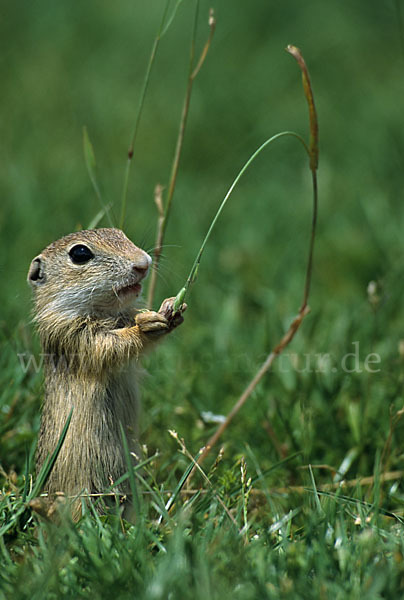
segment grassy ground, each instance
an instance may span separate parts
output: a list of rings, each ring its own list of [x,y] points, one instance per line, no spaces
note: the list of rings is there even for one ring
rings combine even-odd
[[[0,239],[1,249],[0,456],[3,493],[0,499],[0,598],[280,598],[398,598],[404,593],[403,382],[403,207],[402,196],[404,59],[400,34],[401,2],[365,3],[288,0],[282,4],[215,1],[218,28],[206,63],[196,80],[184,150],[155,303],[180,289],[212,216],[241,165],[265,138],[286,128],[307,135],[306,109],[297,64],[282,50],[289,42],[301,47],[311,71],[320,119],[320,209],[310,314],[284,356],[257,389],[222,439],[223,455],[217,465],[218,447],[204,466],[210,483],[198,476],[192,481],[199,494],[179,497],[168,514],[163,507],[191,462],[167,430],[176,430],[193,456],[217,426],[210,415],[225,415],[269,351],[288,326],[300,305],[310,221],[310,180],[305,157],[295,142],[284,139],[260,156],[232,198],[210,242],[189,300],[186,323],[145,362],[141,440],[151,458],[137,483],[140,516],[134,526],[122,522],[115,512],[100,521],[88,510],[78,526],[64,520],[57,528],[26,508],[23,501],[27,456],[32,455],[38,429],[42,373],[22,368],[21,355],[40,352],[30,321],[30,297],[24,280],[31,258],[53,239],[91,222],[99,208],[86,172],[81,145],[82,125],[87,126],[96,151],[104,193],[118,216],[126,154],[143,76],[163,3],[101,2],[45,2],[8,4],[1,26],[2,132]],[[185,1],[161,45],[144,112],[130,187],[125,231],[137,244],[153,248],[155,231],[154,184],[167,182],[184,92],[193,3]],[[202,0],[198,45],[204,43],[209,4]]]

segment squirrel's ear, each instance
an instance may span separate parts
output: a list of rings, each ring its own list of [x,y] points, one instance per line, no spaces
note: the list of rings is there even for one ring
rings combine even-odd
[[[41,255],[32,260],[29,270],[27,278],[29,284],[34,287],[39,285],[45,282],[45,277],[43,261]]]

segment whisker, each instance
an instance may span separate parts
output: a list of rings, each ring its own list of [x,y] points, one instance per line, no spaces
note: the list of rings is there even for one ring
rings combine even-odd
[[[145,250],[146,246],[150,243],[150,238],[152,237],[154,238],[155,233],[154,235],[155,224],[153,223],[152,225],[150,222],[148,226],[143,228],[143,232],[139,235],[139,237],[135,243],[141,248]]]
[[[95,285],[94,285],[91,290],[89,295],[90,297],[90,302],[92,307],[94,307],[93,300],[93,294],[95,290]]]
[[[177,244],[164,244],[160,247],[163,249],[168,248],[182,248],[182,246]],[[157,248],[157,246],[153,246],[146,250],[147,253],[154,253],[154,252]]]
[[[156,272],[157,272],[157,276],[164,284],[168,286],[169,282],[168,278],[165,277],[160,270],[157,269]]]
[[[121,300],[120,299],[118,295],[118,293],[116,287],[117,286],[113,286],[112,288],[113,292],[117,299],[117,300]]]
[[[179,271],[177,269],[173,269],[171,262],[160,263],[158,266],[154,265],[153,264],[151,268],[157,273],[157,277],[168,287],[179,287],[183,282],[185,275],[179,275]]]

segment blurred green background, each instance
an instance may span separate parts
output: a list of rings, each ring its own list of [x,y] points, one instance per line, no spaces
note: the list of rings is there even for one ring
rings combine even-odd
[[[195,84],[174,208],[166,242],[178,247],[167,247],[167,285],[160,288],[161,295],[174,293],[182,283],[212,215],[242,163],[265,138],[285,128],[307,133],[306,107],[297,66],[283,50],[289,42],[301,47],[311,72],[319,115],[321,140],[320,189],[320,218],[314,287],[315,305],[337,296],[340,303],[365,290],[368,280],[383,274],[400,257],[403,219],[401,166],[403,154],[402,107],[404,64],[399,35],[399,24],[394,2],[261,2],[230,2],[215,1],[217,29],[209,56]],[[1,291],[2,318],[10,324],[28,316],[29,296],[24,279],[31,258],[52,240],[90,222],[99,209],[87,175],[82,152],[82,126],[87,125],[95,150],[106,198],[113,202],[118,217],[124,168],[136,108],[148,58],[164,2],[51,2],[11,2],[3,6],[1,68],[1,265],[3,276]],[[212,241],[191,302],[212,285],[212,302],[205,307],[212,323],[215,301],[227,302],[233,287],[245,286],[249,294],[264,287],[292,299],[301,282],[310,214],[310,181],[304,155],[297,143],[284,139],[259,158],[232,199]],[[155,227],[154,184],[167,182],[183,98],[194,3],[184,1],[172,26],[161,43],[148,94],[136,152],[125,229],[133,240],[153,247]],[[207,35],[208,2],[200,3],[199,41],[201,47]]]
[[[31,320],[31,297],[25,278],[31,259],[50,242],[78,228],[88,226],[100,209],[87,174],[82,147],[82,128],[86,125],[95,150],[105,200],[112,202],[118,220],[126,158],[147,63],[165,1],[17,0],[1,3],[0,34],[0,270],[0,501],[0,522],[13,524],[1,546],[0,588],[6,581],[7,598],[114,597],[165,598],[394,598],[403,597],[404,435],[403,403],[404,365],[403,189],[404,1],[244,0],[201,0],[197,47],[202,48],[207,36],[209,7],[214,6],[218,26],[206,61],[195,82],[186,136],[154,305],[181,288],[214,213],[242,164],[266,138],[287,128],[308,137],[307,109],[297,62],[283,50],[289,44],[300,46],[311,73],[320,124],[319,214],[310,313],[293,341],[223,435],[224,459],[211,470],[218,448],[204,464],[213,492],[192,498],[186,511],[178,499],[169,517],[157,526],[154,496],[144,495],[144,512],[135,527],[123,534],[117,520],[100,523],[87,514],[78,527],[52,528],[20,512],[27,449],[33,455],[39,424],[43,373],[23,368],[17,354],[40,353]],[[163,506],[169,490],[175,489],[189,463],[166,430],[175,429],[193,456],[208,439],[264,359],[289,326],[301,303],[311,219],[311,184],[307,158],[296,140],[283,138],[261,154],[233,194],[211,238],[190,295],[184,324],[143,361],[141,440],[150,453],[160,450],[147,475]],[[194,2],[185,0],[161,43],[151,78],[135,152],[124,230],[134,242],[150,250],[154,245],[157,216],[152,195],[156,183],[167,184],[185,91]],[[249,501],[240,490],[240,456],[254,485]],[[223,503],[236,518],[236,528],[224,517]],[[331,496],[312,494],[316,486]],[[337,487],[343,478],[353,485]]]
[[[237,446],[246,441],[268,443],[267,432],[257,433],[257,423],[271,417],[282,440],[290,434],[289,446],[313,451],[313,459],[326,459],[330,444],[340,449],[329,459],[336,464],[355,443],[364,449],[362,469],[372,469],[374,455],[365,453],[369,436],[383,444],[387,434],[390,403],[399,403],[402,371],[398,345],[402,333],[403,173],[404,138],[403,129],[404,56],[400,28],[401,2],[336,2],[288,0],[284,2],[201,1],[197,48],[202,48],[208,33],[207,18],[211,4],[215,9],[217,28],[209,54],[194,86],[185,143],[160,274],[156,303],[180,289],[217,207],[242,164],[267,137],[286,128],[308,136],[307,108],[296,63],[283,49],[289,42],[301,48],[311,73],[320,123],[319,220],[311,301],[312,311],[293,346],[293,353],[331,353],[337,362],[359,340],[361,359],[375,350],[382,358],[380,374],[298,373],[291,369],[270,376],[233,433]],[[25,280],[30,260],[52,240],[90,223],[100,208],[88,178],[82,150],[82,126],[87,126],[95,151],[105,199],[112,202],[118,219],[127,150],[147,62],[164,2],[44,1],[3,3],[0,35],[1,183],[1,320],[7,340],[20,327],[12,354],[30,347],[30,294]],[[210,241],[191,295],[186,323],[146,364],[151,375],[145,379],[145,439],[155,445],[174,418],[182,433],[195,438],[195,451],[206,438],[210,426],[197,420],[204,409],[224,414],[298,309],[301,300],[311,216],[311,183],[306,156],[297,142],[284,138],[260,155],[232,197]],[[186,83],[194,3],[184,0],[172,25],[160,45],[147,96],[131,175],[125,231],[134,242],[148,249],[154,246],[156,217],[153,194],[154,184],[168,181]],[[35,432],[38,423],[39,379],[34,378],[28,399],[18,390],[2,411],[9,417],[13,402],[18,404]],[[366,290],[370,279],[378,282],[376,309],[368,302]],[[16,439],[8,462],[17,456],[18,435]],[[309,423],[302,434],[302,419]]]

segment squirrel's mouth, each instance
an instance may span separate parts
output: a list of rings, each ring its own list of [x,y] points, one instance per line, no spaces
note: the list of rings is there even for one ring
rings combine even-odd
[[[132,294],[136,295],[137,296],[139,295],[142,289],[142,287],[140,283],[133,283],[135,284],[128,285],[123,287],[118,290],[117,291],[118,295],[121,296],[126,296]]]

